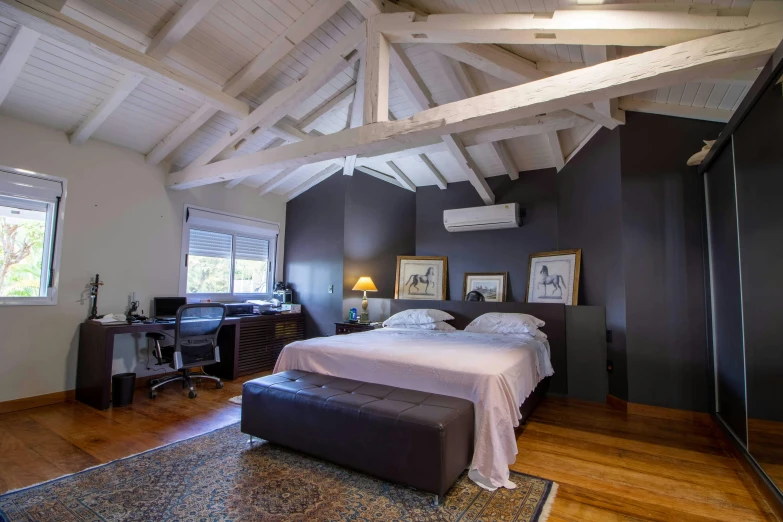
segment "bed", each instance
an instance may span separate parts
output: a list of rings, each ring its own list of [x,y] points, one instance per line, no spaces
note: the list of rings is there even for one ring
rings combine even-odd
[[[392,301],[392,313],[411,308],[440,308],[455,316],[454,327],[463,328],[473,318],[490,311],[529,313],[548,322],[543,329],[549,337],[548,342],[526,335],[475,334],[461,331],[446,332],[389,328],[350,335],[311,339],[290,344],[282,351],[274,371],[299,370],[463,398],[473,401],[476,410],[475,445],[469,477],[487,489],[515,486],[509,480],[509,465],[515,461],[517,450],[514,428],[519,425],[526,402],[539,399],[534,392],[542,381],[551,376],[554,385],[560,371],[559,365],[564,355],[565,333],[563,305],[541,305],[518,303],[500,303]]]

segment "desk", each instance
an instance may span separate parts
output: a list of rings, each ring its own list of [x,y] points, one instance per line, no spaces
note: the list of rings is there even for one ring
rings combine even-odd
[[[209,366],[209,373],[231,381],[243,375],[271,369],[283,347],[291,342],[304,338],[304,314],[282,314],[278,315],[226,318],[219,333],[218,342],[222,362]],[[103,411],[109,407],[111,398],[111,374],[114,355],[114,339],[116,335],[171,331],[175,329],[175,324],[136,324],[102,325],[93,321],[86,321],[80,325],[76,388],[76,399]]]

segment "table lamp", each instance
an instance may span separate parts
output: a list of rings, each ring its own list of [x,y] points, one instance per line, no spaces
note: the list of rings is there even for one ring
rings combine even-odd
[[[363,291],[362,310],[360,317],[360,323],[369,323],[368,303],[367,296],[367,291],[375,292],[377,289],[370,277],[365,276],[359,278],[359,279],[353,288],[354,291]]]

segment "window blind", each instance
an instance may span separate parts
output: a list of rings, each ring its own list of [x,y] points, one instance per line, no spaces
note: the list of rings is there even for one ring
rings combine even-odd
[[[188,255],[221,258],[231,258],[232,248],[232,236],[228,234],[202,230],[191,228],[190,233]]]
[[[63,187],[62,182],[47,178],[2,170],[0,170],[0,194],[11,196],[16,196],[44,201],[53,202],[63,196]]]
[[[269,257],[269,241],[265,240],[237,235],[236,238],[236,245],[235,258],[238,259],[260,261],[268,261]]]

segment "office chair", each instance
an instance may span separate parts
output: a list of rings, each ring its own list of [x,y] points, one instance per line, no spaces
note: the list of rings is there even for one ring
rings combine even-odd
[[[218,334],[225,319],[226,309],[224,305],[216,303],[183,304],[177,311],[176,317],[174,345],[162,348],[159,342],[166,338],[163,333],[151,332],[145,335],[155,342],[154,354],[159,365],[167,364],[182,374],[151,381],[150,398],[156,398],[158,388],[168,383],[179,380],[183,381],[183,388],[189,388],[189,397],[193,400],[197,395],[192,380],[209,379],[216,381],[216,388],[221,389],[224,385],[219,378],[202,373],[194,374],[190,373],[190,368],[201,367],[220,362],[219,348],[217,344]]]

